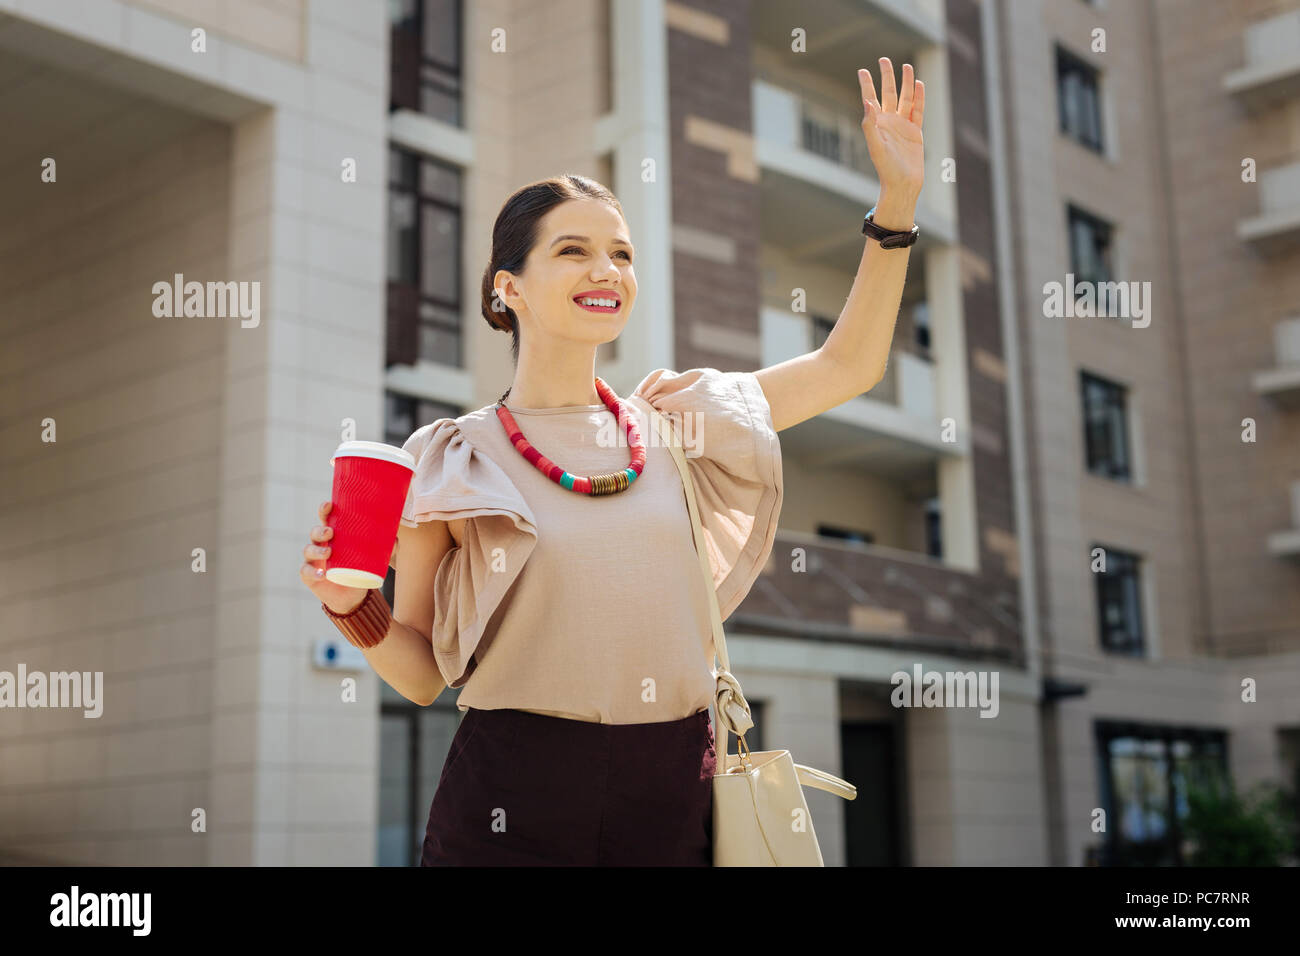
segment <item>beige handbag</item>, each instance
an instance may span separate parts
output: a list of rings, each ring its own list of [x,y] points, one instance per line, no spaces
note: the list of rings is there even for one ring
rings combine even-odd
[[[713,778],[713,866],[824,866],[823,859],[801,786],[811,786],[853,801],[857,789],[850,783],[824,771],[794,763],[789,750],[749,751],[743,735],[753,727],[752,713],[730,666],[712,574],[701,528],[694,487],[680,441],[665,417],[651,409],[653,418],[677,465],[686,493],[695,544],[707,585],[714,642],[720,668],[715,670],[717,727],[714,733],[718,767]],[[737,734],[738,754],[729,754],[729,733]]]

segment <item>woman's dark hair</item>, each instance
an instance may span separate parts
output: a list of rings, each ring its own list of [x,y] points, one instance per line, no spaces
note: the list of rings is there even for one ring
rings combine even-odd
[[[515,312],[497,297],[493,281],[495,274],[502,269],[521,276],[528,254],[536,243],[539,222],[550,210],[565,201],[588,199],[606,202],[623,215],[621,206],[614,194],[604,185],[581,175],[565,174],[528,184],[517,191],[506,201],[496,219],[493,230],[491,254],[482,278],[482,314],[493,329],[512,333],[512,358],[517,365],[519,349],[519,323]]]

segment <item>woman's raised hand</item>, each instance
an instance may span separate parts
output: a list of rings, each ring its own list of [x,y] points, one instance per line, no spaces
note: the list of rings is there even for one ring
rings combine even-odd
[[[921,131],[925,101],[923,81],[914,80],[912,64],[904,63],[902,70],[902,89],[896,90],[893,66],[888,57],[880,57],[879,62],[881,70],[881,97],[878,101],[870,70],[860,68],[858,75],[864,106],[863,132],[866,138],[871,159],[879,178],[882,192],[909,196],[919,194],[924,178],[924,161],[923,140]]]

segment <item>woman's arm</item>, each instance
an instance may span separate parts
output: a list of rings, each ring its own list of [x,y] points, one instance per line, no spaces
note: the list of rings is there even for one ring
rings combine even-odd
[[[425,707],[432,704],[447,685],[433,655],[431,634],[434,614],[434,593],[431,584],[444,555],[456,544],[445,521],[432,520],[414,529],[400,525],[392,565],[396,571],[392,625],[386,638],[375,647],[361,649],[372,669],[387,683],[406,698]]]
[[[755,372],[768,401],[777,432],[815,416],[873,388],[883,378],[902,295],[911,248],[883,249],[876,240],[868,239],[847,303],[826,341],[819,349]],[[886,229],[905,230],[911,227],[923,180],[923,145],[921,127],[924,110],[924,84],[914,79],[911,65],[904,63],[902,96],[896,94],[892,64],[887,57],[881,57],[883,103],[877,103],[870,71],[859,70],[865,113],[862,125],[874,167],[880,177],[881,191],[873,221]]]

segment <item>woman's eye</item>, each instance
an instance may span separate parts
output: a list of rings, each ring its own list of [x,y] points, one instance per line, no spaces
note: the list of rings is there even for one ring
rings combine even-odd
[[[578,247],[569,247],[562,251],[562,255],[568,254],[569,252],[574,251],[582,252],[583,250]],[[625,251],[619,249],[619,254],[623,255],[628,262],[632,262],[632,257]]]

